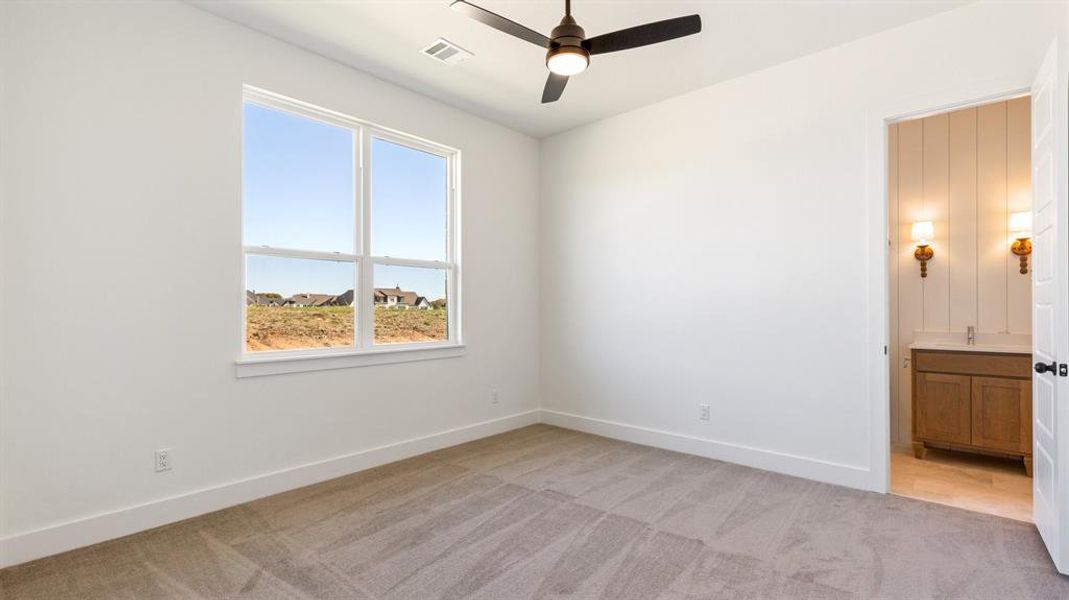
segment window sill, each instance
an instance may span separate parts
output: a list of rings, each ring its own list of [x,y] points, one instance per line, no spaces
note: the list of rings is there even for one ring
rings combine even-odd
[[[372,350],[295,354],[272,353],[261,356],[243,356],[236,361],[236,377],[241,378],[381,365],[461,357],[465,352],[465,347],[462,343],[430,346],[412,346]]]

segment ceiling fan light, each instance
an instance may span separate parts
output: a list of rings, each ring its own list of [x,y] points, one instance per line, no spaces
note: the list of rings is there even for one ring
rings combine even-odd
[[[546,64],[549,70],[557,75],[566,76],[576,75],[586,70],[589,65],[589,55],[586,50],[581,47],[567,46],[561,46],[550,51],[547,55]]]

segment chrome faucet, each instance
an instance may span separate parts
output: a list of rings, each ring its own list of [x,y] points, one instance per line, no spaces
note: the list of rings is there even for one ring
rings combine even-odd
[[[975,326],[967,326],[967,345],[975,345]]]

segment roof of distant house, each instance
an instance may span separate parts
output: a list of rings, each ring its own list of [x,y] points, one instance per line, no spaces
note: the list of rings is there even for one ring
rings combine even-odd
[[[318,294],[304,293],[302,294],[296,294],[287,299],[288,300],[297,303],[313,306],[319,306],[327,303],[337,296],[326,294]]]
[[[256,293],[250,290],[246,290],[246,296],[247,304],[269,305],[272,304],[281,304],[283,300],[280,295],[272,293]]]
[[[375,288],[375,295],[384,298],[390,296],[400,297],[402,303],[408,305],[418,305],[421,300],[427,300],[416,292],[403,290],[398,287],[394,288]]]

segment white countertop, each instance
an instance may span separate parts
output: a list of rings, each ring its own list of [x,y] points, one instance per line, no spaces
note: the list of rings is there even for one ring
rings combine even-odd
[[[913,341],[909,346],[910,349],[945,351],[1028,354],[1032,354],[1031,336],[1027,334],[998,334],[976,333],[975,338],[975,344],[969,345],[965,332],[937,332],[915,331]]]
[[[1031,354],[1032,350],[1031,346],[1026,346],[1006,344],[979,344],[969,345],[965,343],[959,343],[936,341],[931,341],[927,342],[915,342],[909,345],[910,349],[971,352],[1004,353]]]

